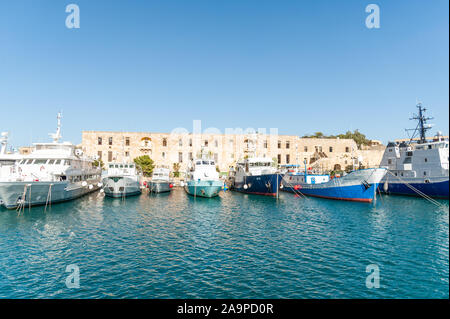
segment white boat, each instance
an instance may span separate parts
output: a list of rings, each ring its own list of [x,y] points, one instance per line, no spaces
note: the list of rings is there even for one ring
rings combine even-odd
[[[141,184],[142,174],[139,172],[134,163],[110,163],[107,170],[106,174],[102,176],[102,182],[104,191],[106,196],[117,198],[129,196],[137,195],[141,194]]]
[[[216,169],[216,165],[215,161],[210,159],[206,156],[202,156],[202,157],[195,160],[190,163],[187,170],[186,175],[186,182],[184,186],[186,192],[190,195],[195,196],[206,197],[210,198],[213,197],[218,196],[224,184],[219,178],[219,174]]]
[[[168,192],[172,189],[173,185],[170,179],[170,169],[167,167],[161,166],[157,166],[159,167],[154,168],[153,172],[152,177],[148,184],[149,192],[152,193],[159,193]]]
[[[419,112],[412,119],[418,120],[417,128],[413,129],[414,133],[408,142],[389,142],[383,156],[380,166],[387,168],[390,172],[382,179],[379,189],[383,192],[390,194],[421,196],[427,196],[439,198],[449,198],[449,140],[443,137],[440,132],[432,139],[426,139],[426,133],[432,126],[426,123],[430,118],[423,115],[426,110],[420,103],[417,106]],[[414,135],[418,135],[417,139]]]
[[[57,115],[58,127],[56,133],[52,134],[53,142],[49,143],[35,143],[31,154],[24,156],[15,166],[14,172],[2,178],[0,182],[0,196],[3,206],[9,209],[27,206],[42,205],[71,200],[82,196],[88,193],[98,190],[101,185],[100,181],[101,173],[101,169],[93,167],[93,160],[83,156],[82,150],[78,148],[70,142],[59,142],[61,135],[61,114]]]

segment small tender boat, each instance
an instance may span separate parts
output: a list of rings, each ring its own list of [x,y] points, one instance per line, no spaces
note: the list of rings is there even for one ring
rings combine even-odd
[[[138,171],[134,163],[110,163],[108,167],[107,173],[103,176],[102,181],[104,188],[105,195],[110,197],[119,198],[129,196],[138,195],[142,193],[140,185],[142,175]]]
[[[173,186],[172,182],[170,180],[170,169],[166,167],[162,166],[154,168],[151,180],[148,183],[149,192],[152,193],[157,193],[170,192]]]
[[[219,175],[216,170],[215,161],[204,157],[194,160],[188,167],[186,174],[186,182],[184,186],[185,190],[188,194],[193,196],[208,197],[208,198],[218,196],[223,186],[223,182],[219,179]]]
[[[306,171],[301,173],[297,172],[294,173],[290,172],[283,176],[281,190],[309,196],[349,201],[372,202],[376,196],[377,187],[387,171],[385,168],[370,168],[352,171],[344,176],[332,178],[330,175],[320,174],[310,174]]]

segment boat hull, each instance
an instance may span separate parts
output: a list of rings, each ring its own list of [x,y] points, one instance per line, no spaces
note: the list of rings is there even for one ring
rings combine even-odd
[[[56,182],[0,182],[0,196],[2,205],[8,209],[16,209],[21,203],[24,207],[50,204],[72,200],[98,190],[99,188],[98,181],[88,183],[88,186],[84,186],[76,184],[71,186],[68,181]],[[93,186],[89,189],[89,185]]]
[[[116,198],[139,195],[142,192],[139,181],[137,179],[125,176],[110,176],[102,179],[102,183],[103,181],[105,195],[109,197]]]
[[[310,184],[298,182],[302,175],[297,175],[293,176],[287,175],[283,181],[283,190],[288,192],[299,193],[303,195],[330,199],[351,201],[364,202],[372,202],[376,196],[376,191],[381,180],[386,173],[386,169],[380,168],[375,169],[367,169],[354,171],[343,177],[331,179],[331,180],[325,183],[315,184]],[[296,177],[296,179],[286,179],[290,177]]]
[[[426,183],[424,179],[407,179],[405,180],[409,185],[428,196],[437,198],[449,199],[449,181],[448,177],[446,178],[429,178]],[[379,191],[383,193],[395,195],[417,196],[421,196],[416,192],[405,184],[397,181],[393,182],[387,179],[383,179],[379,186]]]
[[[218,196],[220,192],[222,189],[223,183],[220,181],[213,180],[211,181],[187,181],[186,185],[184,186],[185,190],[189,195],[209,198]]]
[[[166,181],[150,181],[148,184],[149,192],[152,193],[159,193],[170,192],[171,190],[171,183]]]
[[[242,181],[234,181],[233,189],[239,192],[250,194],[272,196],[276,196],[280,184],[282,180],[281,176],[277,174],[268,174],[264,175],[250,176],[245,176]]]

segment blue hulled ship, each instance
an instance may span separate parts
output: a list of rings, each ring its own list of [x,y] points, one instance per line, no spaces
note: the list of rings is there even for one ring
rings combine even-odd
[[[418,114],[413,116],[413,119],[418,121],[417,129],[413,129],[413,133],[410,139],[405,141],[389,142],[382,159],[380,166],[389,169],[388,173],[383,179],[379,187],[380,191],[389,194],[420,196],[427,196],[439,198],[449,198],[449,141],[439,132],[432,138],[426,138],[426,133],[432,126],[426,122],[432,118],[424,116],[426,109],[419,103],[417,106],[418,110]]]

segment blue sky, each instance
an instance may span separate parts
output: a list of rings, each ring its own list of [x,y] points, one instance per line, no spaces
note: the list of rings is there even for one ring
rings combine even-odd
[[[103,130],[169,132],[176,127],[192,128],[192,120],[201,119],[203,128],[216,127],[222,131],[226,128],[278,128],[281,134],[301,135],[318,131],[333,135],[357,128],[369,137],[384,141],[407,136],[403,128],[415,126],[408,119],[415,110],[416,98],[420,98],[434,117],[435,129],[448,134],[449,98],[449,9],[447,0],[420,1],[297,1],[237,0],[83,1],[11,1],[0,2],[0,89],[1,131],[10,131],[12,145],[18,146],[49,139],[47,133],[55,131],[56,111],[63,109],[63,139],[79,144],[82,130]],[[381,12],[381,29],[367,29],[365,25],[365,7],[372,2],[378,4]],[[67,29],[65,6],[74,2],[80,7],[81,29]]]

